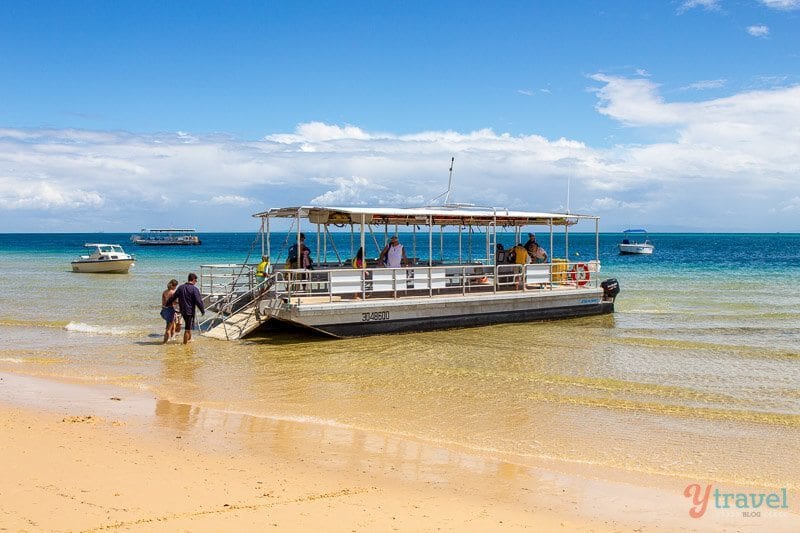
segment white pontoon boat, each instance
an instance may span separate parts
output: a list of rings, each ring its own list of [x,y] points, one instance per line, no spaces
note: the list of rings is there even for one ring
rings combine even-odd
[[[200,245],[201,241],[197,235],[195,229],[166,228],[168,229],[142,229],[140,233],[131,237],[131,241],[135,244],[140,245],[150,245],[163,246],[168,245],[172,246],[177,245]]]
[[[88,255],[82,255],[71,263],[73,272],[90,273],[127,273],[130,267],[134,265],[134,256],[127,254],[120,245],[96,243],[86,243],[84,247],[93,249],[92,253]]]
[[[273,271],[262,281],[255,277],[255,265],[201,265],[200,288],[211,312],[201,327],[205,335],[223,339],[239,339],[266,324],[290,324],[337,337],[355,336],[586,316],[613,312],[614,300],[619,290],[616,280],[599,281],[599,220],[596,216],[512,211],[499,208],[445,207],[407,209],[346,207],[292,207],[272,209],[253,215],[261,220],[261,254],[273,257]],[[540,242],[552,252],[555,238],[563,239],[564,257],[569,257],[570,226],[582,223],[594,232],[594,259],[577,262],[548,258],[544,264],[506,263],[498,248],[498,235],[513,231],[515,242],[522,242],[523,228],[542,225],[549,230],[548,242]],[[313,270],[300,268],[300,264],[285,262],[289,250],[272,250],[270,244],[270,222],[284,218],[283,227],[293,226],[284,242],[292,244],[300,241],[301,228],[316,251]],[[403,232],[408,260],[399,268],[388,268],[378,261],[352,261],[358,248],[370,251],[363,256],[377,258],[392,233]],[[336,246],[331,227],[350,230],[350,251],[345,255]],[[458,238],[457,249],[442,253],[445,231]],[[310,231],[316,227],[316,241]]]

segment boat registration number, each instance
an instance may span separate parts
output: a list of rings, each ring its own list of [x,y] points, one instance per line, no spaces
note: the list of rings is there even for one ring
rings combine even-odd
[[[390,311],[379,311],[381,312],[376,312],[362,313],[362,322],[381,321],[385,321],[390,319]]]

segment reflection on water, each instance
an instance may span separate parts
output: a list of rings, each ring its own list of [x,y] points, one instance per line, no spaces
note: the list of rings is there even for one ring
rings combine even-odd
[[[423,442],[387,434],[367,432],[339,425],[311,423],[238,414],[160,400],[156,404],[155,415],[157,425],[170,430],[178,430],[183,438],[211,445],[212,449],[233,453],[245,451],[255,456],[266,450],[291,462],[302,456],[317,465],[347,472],[365,471],[375,467],[407,480],[430,482],[445,482],[452,466],[458,466],[460,471],[475,474],[495,474],[509,481],[518,481],[527,477],[531,471],[521,465],[429,445]]]

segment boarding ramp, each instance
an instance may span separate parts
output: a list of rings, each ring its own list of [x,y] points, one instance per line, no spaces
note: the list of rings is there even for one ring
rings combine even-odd
[[[272,273],[265,278],[255,277],[255,265],[225,264],[227,265],[202,265],[200,283],[207,317],[198,324],[203,336],[224,340],[237,340],[249,334],[266,322],[272,317],[272,312],[280,302],[274,290],[276,276]]]

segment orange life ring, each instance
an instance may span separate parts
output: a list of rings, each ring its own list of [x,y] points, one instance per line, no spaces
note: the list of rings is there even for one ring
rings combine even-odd
[[[588,266],[584,263],[576,263],[572,268],[569,273],[570,279],[576,282],[576,285],[581,286],[587,285],[590,280],[590,271]]]

